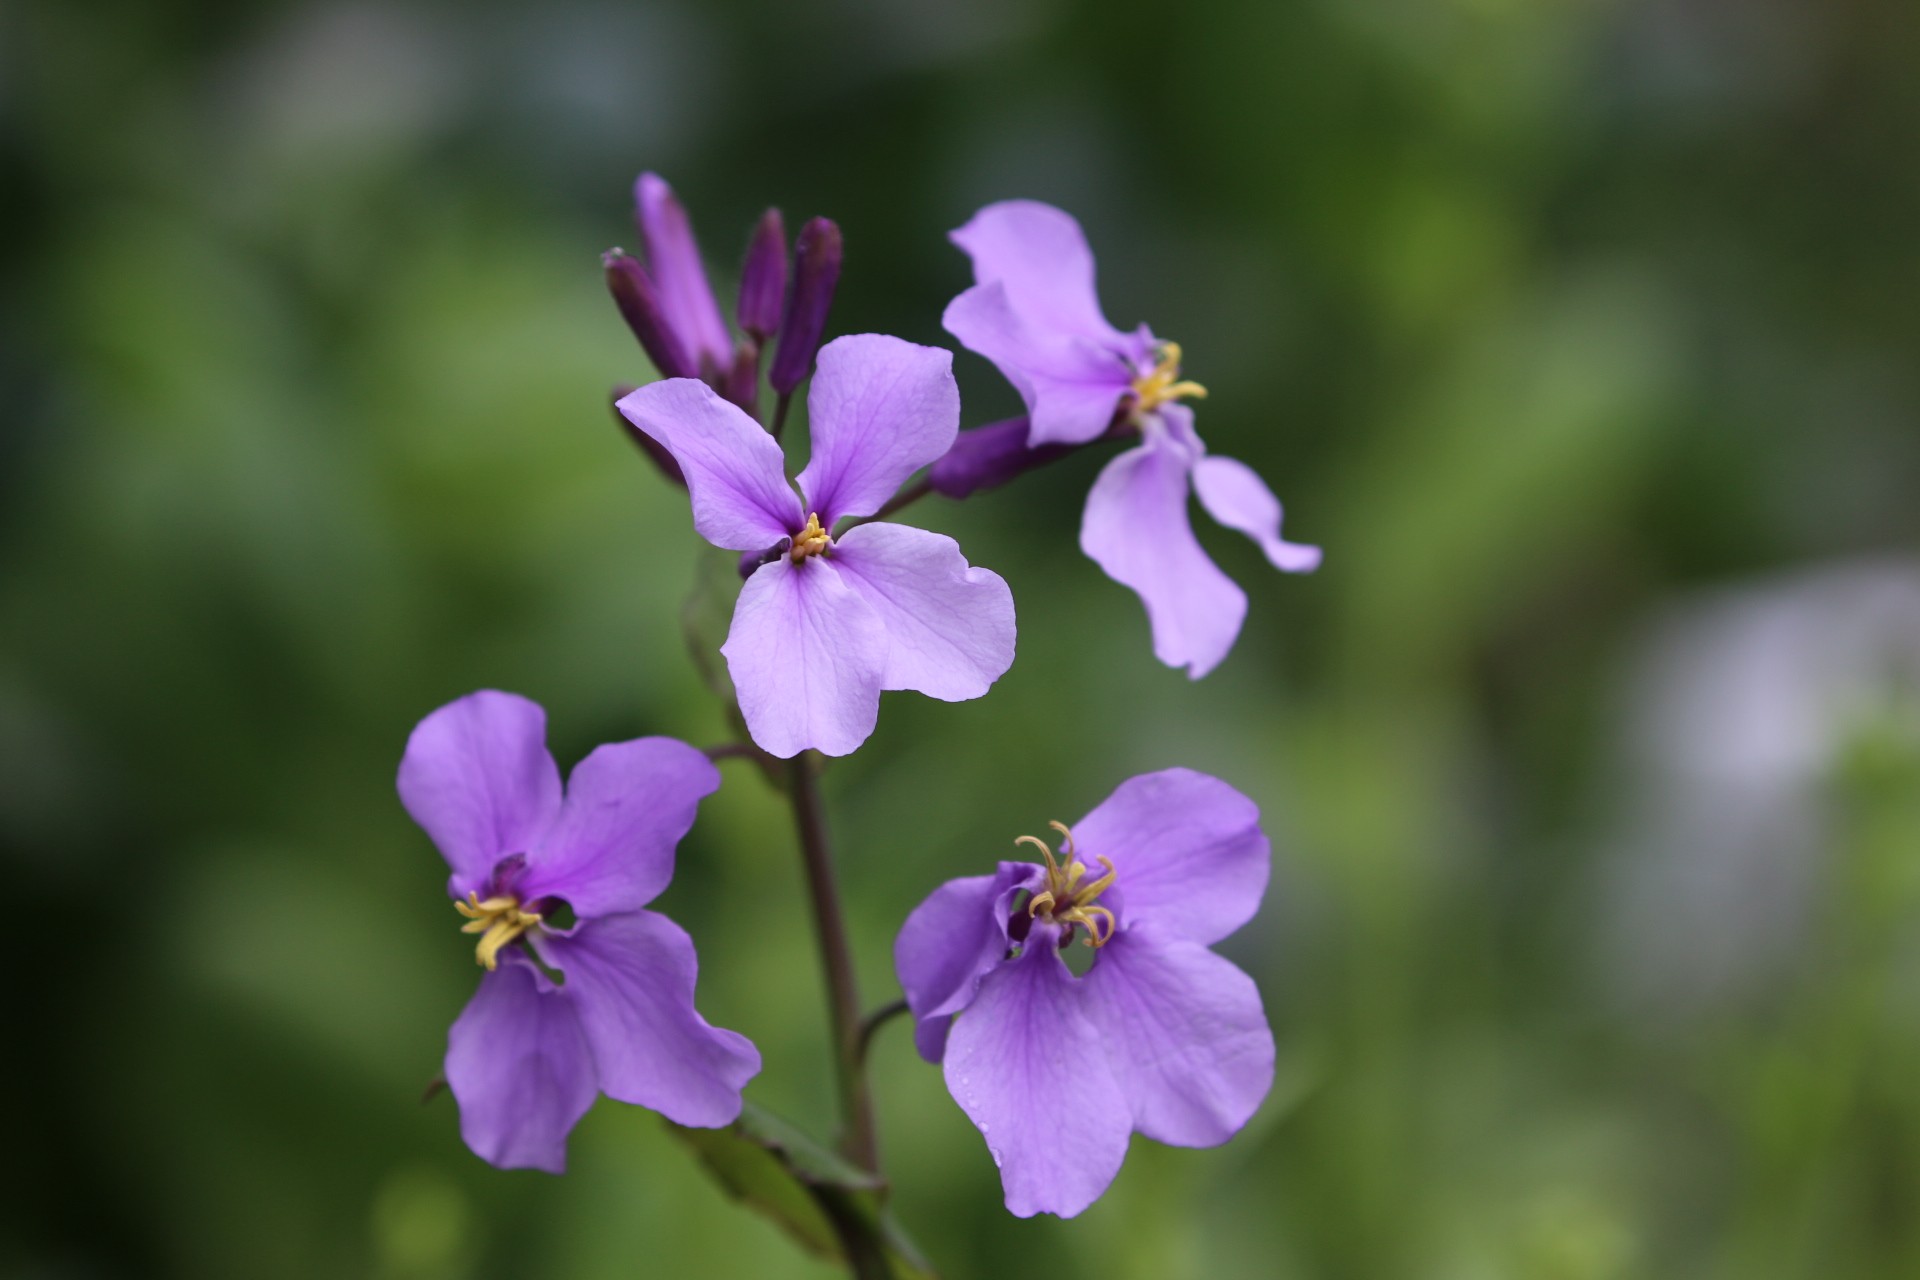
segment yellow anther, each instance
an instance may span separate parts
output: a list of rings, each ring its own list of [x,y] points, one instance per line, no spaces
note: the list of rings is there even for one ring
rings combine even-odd
[[[825,552],[831,544],[831,539],[820,523],[817,513],[809,513],[806,527],[793,537],[789,555],[793,563],[797,564],[809,557]]]
[[[1193,381],[1178,379],[1183,351],[1177,342],[1160,343],[1153,368],[1135,378],[1132,385],[1136,413],[1146,413],[1166,403],[1186,398],[1204,398],[1207,393],[1205,387]]]
[[[1050,822],[1063,839],[1058,859],[1047,843],[1032,835],[1016,837],[1016,845],[1031,845],[1039,851],[1046,865],[1047,887],[1032,896],[1029,902],[1029,916],[1069,927],[1079,925],[1087,930],[1086,945],[1098,948],[1110,941],[1118,924],[1111,909],[1094,905],[1099,896],[1114,883],[1117,874],[1110,860],[1104,856],[1095,855],[1105,874],[1090,883],[1081,883],[1088,869],[1085,863],[1073,857],[1074,845],[1072,833],[1063,823]]]
[[[482,935],[476,947],[476,961],[491,971],[497,968],[499,951],[542,921],[542,914],[521,910],[518,898],[499,894],[481,902],[476,893],[470,893],[466,901],[455,901],[454,907],[470,921],[461,928],[463,933]]]

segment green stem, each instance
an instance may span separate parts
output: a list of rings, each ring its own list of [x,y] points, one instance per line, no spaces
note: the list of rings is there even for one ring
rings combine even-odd
[[[852,1161],[867,1171],[879,1172],[877,1144],[870,1099],[861,1062],[862,1020],[849,940],[840,902],[814,759],[811,751],[796,755],[789,765],[789,791],[812,905],[825,979],[843,1126],[840,1150]]]

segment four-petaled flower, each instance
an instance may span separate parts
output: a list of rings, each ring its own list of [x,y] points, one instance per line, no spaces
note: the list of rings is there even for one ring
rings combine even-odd
[[[398,772],[398,790],[407,811],[431,838],[452,869],[448,886],[487,973],[449,1033],[444,1076],[459,1105],[462,1136],[473,1151],[496,1166],[564,1171],[567,1134],[601,1092],[694,1127],[730,1124],[742,1109],[741,1088],[760,1070],[760,1054],[743,1035],[710,1026],[694,1008],[697,959],[689,936],[665,916],[643,909],[672,879],[675,847],[692,825],[699,801],[720,785],[717,770],[701,752],[677,740],[656,737],[600,746],[575,767],[565,787],[545,743],[545,714],[538,705],[515,695],[483,690],[435,710],[413,730]],[[576,922],[560,928],[553,917],[563,905]]]
[[[1172,1145],[1201,1147],[1222,1144],[1247,1122],[1267,1093],[1273,1076],[1274,1045],[1256,986],[1246,974],[1208,949],[1252,917],[1268,882],[1270,849],[1253,802],[1218,779],[1181,768],[1131,778],[1064,836],[1059,854],[1032,836],[1045,865],[1004,861],[996,874],[948,881],[911,913],[895,942],[896,969],[916,1022],[915,1043],[927,1061],[942,1062],[948,1090],[982,1134],[1001,1173],[1007,1209],[1023,1218],[1042,1211],[1073,1217],[1100,1196],[1118,1172],[1133,1131]],[[1076,978],[1060,954],[1077,935],[1096,952],[1091,968]]]
[[[1187,513],[1190,487],[1216,521],[1252,537],[1276,569],[1309,572],[1322,560],[1319,548],[1287,542],[1280,535],[1282,506],[1255,472],[1236,460],[1206,454],[1183,399],[1204,396],[1204,388],[1180,378],[1180,347],[1157,339],[1146,326],[1124,334],[1108,323],[1097,298],[1093,255],[1076,220],[1058,208],[1031,201],[1010,201],[986,206],[951,237],[971,257],[977,284],[954,299],[943,316],[944,326],[966,347],[991,360],[1022,394],[1029,410],[1028,449],[1074,446],[1109,434],[1140,434],[1141,444],[1109,461],[1090,491],[1080,535],[1081,548],[1112,578],[1137,592],[1148,611],[1156,657],[1198,679],[1223,660],[1239,633],[1247,607],[1245,594],[1213,564],[1194,535]]]
[[[696,531],[719,548],[763,554],[741,591],[723,652],[750,734],[763,749],[782,758],[811,747],[834,756],[854,751],[874,730],[880,691],[911,689],[948,702],[980,697],[1013,662],[1015,632],[1012,594],[998,574],[968,565],[954,539],[908,526],[869,521],[835,533],[838,521],[874,515],[911,473],[945,453],[957,434],[959,404],[948,352],[868,333],[836,339],[821,350],[808,397],[812,457],[797,479],[804,503],[786,478],[781,446],[752,419],[695,379],[667,379],[639,389],[618,402],[620,410],[636,427],[671,452],[687,480]]]

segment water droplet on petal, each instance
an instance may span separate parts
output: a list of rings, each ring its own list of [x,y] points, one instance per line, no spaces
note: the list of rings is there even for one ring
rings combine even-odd
[[[1001,1168],[1003,1163],[1001,1151],[996,1147],[990,1146],[989,1151],[996,1168]]]

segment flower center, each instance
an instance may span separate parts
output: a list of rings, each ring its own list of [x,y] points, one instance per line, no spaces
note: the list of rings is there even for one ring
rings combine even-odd
[[[1187,398],[1205,398],[1206,388],[1196,382],[1179,380],[1182,350],[1178,343],[1166,342],[1159,345],[1153,367],[1135,378],[1132,384],[1136,413],[1148,412],[1165,403]]]
[[[1103,856],[1095,856],[1106,874],[1090,882],[1082,882],[1089,868],[1076,857],[1072,833],[1066,825],[1054,820],[1048,824],[1063,837],[1058,859],[1045,842],[1031,835],[1021,835],[1014,843],[1036,846],[1045,861],[1048,881],[1046,889],[1034,895],[1028,905],[1029,916],[1067,927],[1066,940],[1070,942],[1075,925],[1087,929],[1086,945],[1097,949],[1112,939],[1116,924],[1112,911],[1095,903],[1102,893],[1115,882],[1116,872],[1110,860]]]
[[[806,527],[793,537],[789,555],[793,563],[798,564],[808,557],[825,553],[831,544],[831,539],[820,523],[817,513],[809,513]]]
[[[509,895],[497,895],[481,901],[476,893],[470,893],[466,901],[455,901],[454,907],[470,921],[461,928],[463,933],[482,935],[476,947],[476,961],[492,972],[497,968],[497,956],[500,950],[528,931],[540,924],[543,918],[540,913],[523,910],[518,899]]]

